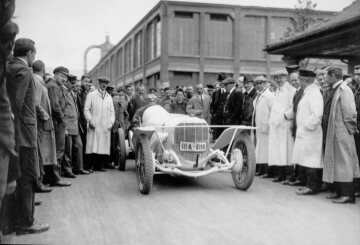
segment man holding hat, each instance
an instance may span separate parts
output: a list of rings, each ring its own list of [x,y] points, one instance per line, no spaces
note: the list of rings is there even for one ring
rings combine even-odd
[[[289,84],[287,80],[287,73],[284,71],[279,71],[274,74],[274,79],[278,86],[275,95],[274,101],[269,120],[270,129],[269,136],[269,166],[276,166],[278,170],[278,176],[272,181],[279,182],[286,180],[286,174],[292,170],[292,166],[291,157],[293,148],[294,140],[292,136],[292,130],[293,122],[289,115],[293,114],[293,99],[296,89]]]
[[[254,141],[256,147],[255,151],[256,157],[257,170],[256,175],[260,176],[264,178],[270,177],[268,166],[268,158],[269,136],[269,120],[274,98],[274,94],[271,92],[267,86],[267,79],[263,76],[258,76],[255,80],[255,87],[258,93],[253,102],[253,107],[254,109],[252,117],[252,126],[255,126],[259,128],[254,132],[256,133]]]
[[[110,81],[107,77],[98,77],[99,84],[99,88],[87,96],[85,104],[84,112],[88,125],[86,150],[86,154],[91,154],[91,161],[94,165],[94,170],[104,171],[104,164],[108,164],[109,160],[111,144],[111,130],[113,125],[115,121],[115,115],[113,102],[112,98],[106,91],[107,86],[109,85]]]
[[[242,116],[242,110],[243,96],[241,92],[235,87],[235,81],[233,78],[229,77],[222,81],[222,83],[227,92],[227,94],[224,106],[224,113],[223,113],[225,120],[225,125],[239,125],[241,124]]]
[[[292,157],[292,162],[304,167],[306,175],[306,187],[300,189],[297,193],[299,195],[308,195],[315,194],[320,190],[321,182],[322,158],[322,129],[321,124],[323,112],[323,99],[319,89],[314,82],[316,75],[316,73],[310,70],[301,69],[299,70],[300,80],[300,85],[303,91],[303,97],[299,100],[296,115],[297,130]]]
[[[30,67],[35,59],[36,50],[34,41],[26,38],[20,38],[15,41],[14,52],[14,59],[7,64],[7,87],[12,110],[14,117],[15,133],[16,139],[15,139],[21,176],[17,181],[15,200],[15,224],[18,234],[43,232],[49,229],[49,225],[37,223],[34,219],[34,191],[37,181],[40,176],[39,170],[37,150],[37,125],[36,106],[35,85]]]
[[[357,128],[359,132],[360,130],[360,65],[358,65],[354,67],[354,79],[357,85],[356,88],[354,95],[355,95],[355,101],[357,113]],[[358,133],[354,135],[356,147],[357,154],[358,156],[359,162],[360,164],[360,133],[359,135]],[[357,177],[354,181],[355,187],[355,195],[356,197],[360,197],[360,179],[358,178]]]
[[[252,121],[253,109],[254,111],[253,102],[254,100],[257,95],[257,91],[254,87],[254,81],[250,75],[245,75],[243,80],[245,92],[244,93],[244,99],[242,107],[243,113],[242,124],[245,125],[251,125]]]
[[[334,183],[335,193],[327,198],[332,199],[334,203],[355,203],[355,194],[353,180],[360,177],[359,165],[353,134],[358,133],[356,120],[357,116],[355,102],[352,91],[348,85],[342,81],[342,69],[338,67],[328,67],[325,79],[329,85],[329,89],[324,97],[324,112],[322,124],[324,135],[324,156],[323,181],[327,183]]]

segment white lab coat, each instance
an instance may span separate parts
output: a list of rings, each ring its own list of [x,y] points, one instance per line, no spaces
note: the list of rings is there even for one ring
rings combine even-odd
[[[84,110],[85,117],[88,122],[87,138],[86,147],[86,153],[89,154],[93,153],[97,154],[110,155],[110,151],[111,129],[113,125],[115,120],[115,116],[113,102],[112,97],[106,92],[103,99],[101,94],[98,89],[93,92],[88,94],[86,100]],[[91,128],[89,125],[90,123],[94,125],[95,129]]]
[[[323,138],[321,125],[323,113],[323,98],[317,85],[312,84],[304,89],[303,96],[298,105],[296,116],[297,129],[295,142],[293,151],[292,160],[293,163],[306,167],[315,168],[322,168],[322,142]]]
[[[256,134],[256,151],[255,149],[256,157],[256,163],[263,164],[268,162],[268,157],[269,135],[269,122],[270,114],[273,103],[274,98],[274,94],[270,92],[269,88],[264,88],[266,89],[256,97],[253,102],[254,111],[252,116],[253,120],[252,125],[257,127]]]
[[[293,123],[292,119],[286,119],[285,115],[293,115],[293,99],[296,89],[287,82],[284,85],[276,90],[273,104],[270,115],[269,125],[270,129],[269,134],[269,139],[268,164],[278,166],[287,166],[292,165],[291,160],[294,142],[294,138],[292,136],[292,131]]]

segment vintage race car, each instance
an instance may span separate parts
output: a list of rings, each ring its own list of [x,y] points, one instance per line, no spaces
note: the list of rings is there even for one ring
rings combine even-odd
[[[143,194],[148,194],[152,187],[154,174],[167,174],[175,176],[199,177],[219,172],[231,172],[234,183],[237,188],[243,190],[247,190],[251,185],[254,179],[256,163],[255,160],[255,149],[248,133],[246,132],[257,128],[245,126],[228,126],[217,140],[212,144],[210,138],[210,127],[205,120],[195,117],[179,114],[171,114],[157,104],[149,107],[144,111],[140,127],[135,128],[133,133],[129,132],[129,142],[125,139],[124,134],[120,128],[119,133],[119,158],[120,170],[124,170],[126,165],[126,155],[133,150],[135,154],[136,173],[139,190]],[[223,126],[211,126],[214,127],[225,127]]]

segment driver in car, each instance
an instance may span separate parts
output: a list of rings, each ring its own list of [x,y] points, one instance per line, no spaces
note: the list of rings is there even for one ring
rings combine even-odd
[[[153,105],[157,104],[157,99],[156,95],[152,94],[148,94],[146,97],[146,105],[138,109],[135,113],[132,121],[128,129],[129,137],[131,139],[133,135],[134,128],[139,127],[141,127],[140,126],[142,122],[142,118],[145,110],[149,107]],[[130,145],[132,148],[132,141],[130,140]]]

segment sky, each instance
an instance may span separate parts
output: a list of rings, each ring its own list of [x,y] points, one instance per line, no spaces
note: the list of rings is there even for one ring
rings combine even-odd
[[[71,73],[81,76],[83,67],[83,56],[84,52],[88,46],[102,44],[105,40],[107,33],[110,37],[110,43],[115,44],[131,30],[160,0],[56,0],[16,0],[15,21],[19,26],[20,30],[18,37],[26,37],[35,41],[37,50],[36,59],[40,59],[44,61],[48,72],[52,73],[53,69],[58,66],[64,66],[68,67]],[[294,8],[297,4],[297,0],[195,0],[189,2],[200,2],[269,7]],[[351,4],[354,0],[312,0],[317,3],[317,10],[340,11],[347,6]],[[100,58],[100,52],[97,48],[88,53],[88,70],[95,66]],[[179,1],[188,2],[188,0],[176,0]]]

